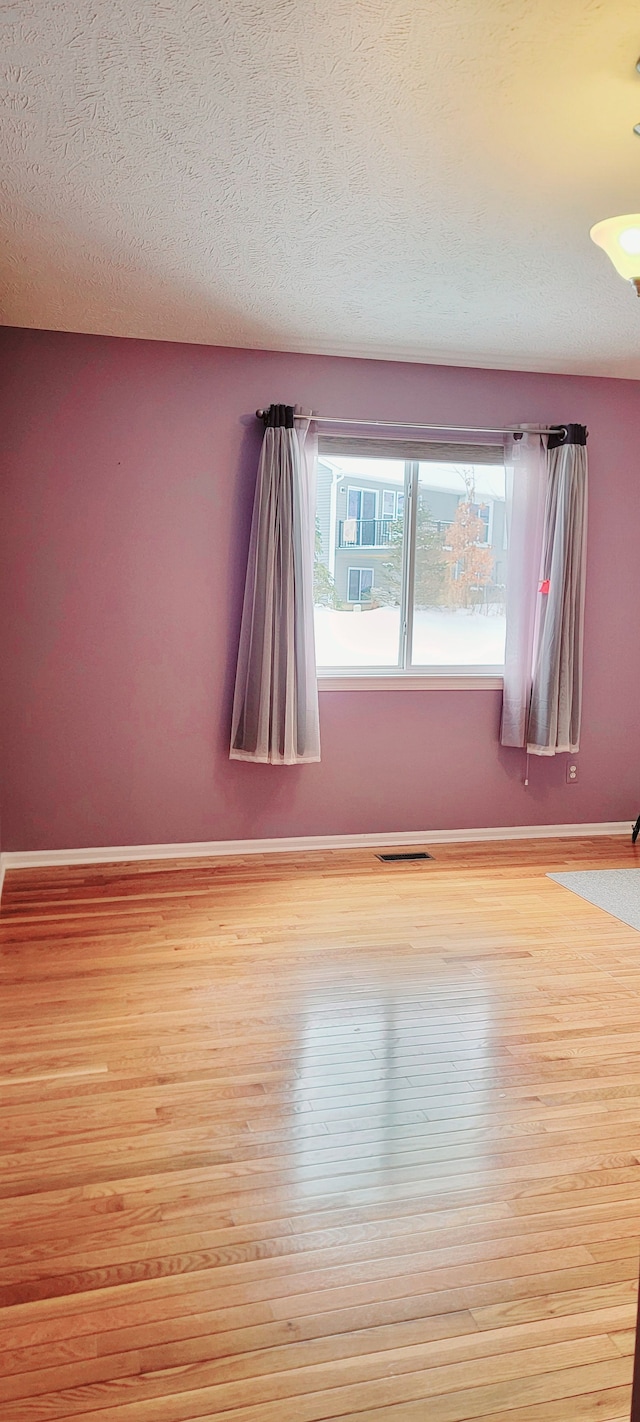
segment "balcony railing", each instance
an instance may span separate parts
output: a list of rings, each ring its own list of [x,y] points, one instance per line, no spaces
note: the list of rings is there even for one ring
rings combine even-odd
[[[338,522],[338,550],[356,547],[381,548],[391,546],[391,529],[395,521],[391,518],[381,519],[361,519],[349,518]],[[429,529],[444,537],[453,520],[434,520],[429,523]]]
[[[394,521],[390,518],[380,520],[376,519],[361,519],[349,518],[338,522],[338,548],[352,548],[356,547],[379,548],[388,547],[391,542],[391,529]]]

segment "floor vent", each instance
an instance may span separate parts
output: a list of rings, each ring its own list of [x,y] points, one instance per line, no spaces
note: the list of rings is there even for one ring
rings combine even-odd
[[[398,862],[408,862],[432,860],[433,856],[423,851],[417,851],[413,852],[386,853],[377,855],[378,860],[385,863]]]

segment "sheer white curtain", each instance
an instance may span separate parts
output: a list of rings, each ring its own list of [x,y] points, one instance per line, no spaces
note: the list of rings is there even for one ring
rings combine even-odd
[[[504,746],[525,747],[527,739],[527,727],[532,687],[537,616],[539,609],[539,587],[547,474],[546,441],[538,435],[526,434],[520,439],[510,438],[505,449],[507,534],[508,538],[506,603],[506,639],[501,741]]]
[[[294,407],[272,405],[265,417],[265,432],[261,451],[254,502],[233,708],[230,758],[285,765],[320,761],[319,717],[314,635],[313,588],[315,486],[315,441],[306,416],[294,422]]]

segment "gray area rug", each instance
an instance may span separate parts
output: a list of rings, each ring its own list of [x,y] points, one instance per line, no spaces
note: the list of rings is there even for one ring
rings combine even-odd
[[[548,876],[582,898],[604,910],[631,927],[640,931],[640,869],[616,869],[608,870],[553,873]]]

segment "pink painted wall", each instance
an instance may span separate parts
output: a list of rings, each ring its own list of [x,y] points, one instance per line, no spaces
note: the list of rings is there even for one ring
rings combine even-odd
[[[0,549],[1,803],[4,850],[456,827],[632,819],[640,808],[640,773],[638,768],[640,500],[638,485],[640,388],[635,382],[486,371],[222,349],[23,330],[0,333],[4,373],[0,407]],[[322,764],[276,769],[227,760],[232,685],[251,504],[261,434],[251,412],[272,400],[298,402],[332,414],[483,425],[519,421],[578,421],[588,424],[591,477],[584,732],[578,786],[565,785],[565,761],[533,764],[529,790],[522,785],[522,758],[498,748],[499,692],[324,693],[321,698]]]

